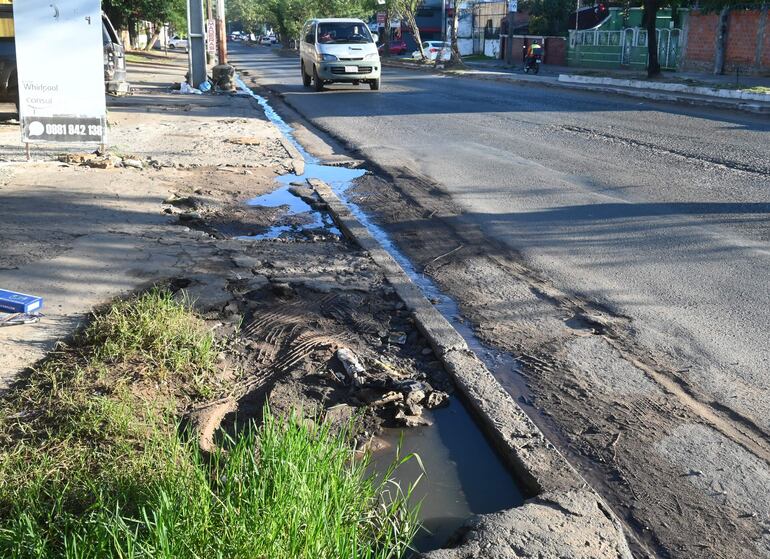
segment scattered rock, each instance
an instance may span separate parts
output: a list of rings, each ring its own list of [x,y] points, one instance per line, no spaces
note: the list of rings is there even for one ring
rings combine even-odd
[[[440,391],[431,391],[423,402],[424,406],[429,409],[433,409],[447,405],[448,405],[449,401],[449,396],[446,392]]]
[[[353,386],[360,387],[365,385],[367,376],[366,371],[352,350],[343,347],[338,349],[336,352],[336,356],[343,366],[348,376],[348,380]]]
[[[123,159],[122,162],[123,166],[126,167],[139,169],[143,169],[144,165],[142,161],[137,159]]]
[[[213,310],[220,311],[231,301],[232,295],[226,288],[226,279],[212,275],[210,276],[197,276],[191,285],[180,290],[174,295],[177,300],[189,302],[194,308],[200,312],[205,313]]]
[[[239,254],[232,257],[233,261],[237,267],[242,268],[251,269],[258,266],[260,263],[260,259],[247,255]]]
[[[590,490],[545,493],[527,501],[524,505],[492,514],[476,516],[457,532],[458,546],[437,550],[418,556],[424,559],[532,559],[549,558],[594,559],[598,558],[633,559],[624,535],[622,526]]]
[[[411,416],[420,416],[422,413],[422,406],[419,404],[425,399],[426,395],[422,389],[418,387],[413,387],[408,392],[404,392],[404,405]]]
[[[233,138],[229,138],[224,141],[232,144],[241,145],[252,146],[256,146],[261,144],[262,140],[261,138],[251,137],[237,137]]]
[[[403,402],[404,398],[403,394],[395,391],[391,391],[386,393],[380,398],[369,403],[374,407],[383,407],[393,403],[399,402]]]
[[[200,448],[205,452],[211,452],[215,451],[214,435],[221,423],[224,417],[229,413],[236,411],[237,407],[235,400],[228,398],[208,404],[191,412],[188,418],[195,427],[198,437]]]
[[[388,338],[389,343],[400,345],[405,345],[407,340],[407,335],[403,332],[391,332]]]
[[[420,415],[418,416],[407,415],[403,410],[399,410],[395,416],[395,420],[401,424],[407,427],[429,426],[433,424],[430,421]]]
[[[351,422],[355,414],[355,408],[347,404],[342,403],[333,406],[327,409],[324,414],[324,418],[326,422],[330,422],[336,429],[345,429]]]
[[[273,282],[272,287],[273,293],[279,297],[284,298],[292,298],[296,296],[296,292],[291,286],[290,284],[282,282]]]
[[[179,215],[179,220],[185,222],[193,221],[201,219],[201,213],[194,211],[190,211],[188,212],[184,212]]]

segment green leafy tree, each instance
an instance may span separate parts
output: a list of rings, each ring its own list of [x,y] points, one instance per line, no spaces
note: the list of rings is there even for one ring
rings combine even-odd
[[[152,36],[148,38],[146,50],[150,50],[158,39],[161,29],[166,22],[178,29],[186,29],[186,0],[103,0],[103,8],[113,23],[122,28],[128,27],[132,21],[146,20],[152,23],[154,30]]]
[[[419,28],[416,22],[416,14],[424,0],[392,0],[392,8],[397,17],[404,19],[411,30],[415,41],[417,44],[421,59],[425,59],[425,54],[422,45],[422,41]]]
[[[238,21],[243,25],[243,29],[250,32],[254,29],[258,22],[264,19],[263,14],[260,10],[257,3],[253,0],[226,0],[226,13],[229,21]]]
[[[563,35],[567,33],[568,22],[570,14],[574,12],[575,6],[574,0],[528,0],[522,3],[523,7],[529,11],[530,17],[530,23],[529,32],[533,34],[544,35]]]
[[[260,22],[270,24],[278,31],[284,47],[288,47],[289,39],[298,37],[303,24],[308,19],[315,17],[362,17],[372,13],[371,0],[227,0],[228,19],[233,20],[238,20],[251,27]]]

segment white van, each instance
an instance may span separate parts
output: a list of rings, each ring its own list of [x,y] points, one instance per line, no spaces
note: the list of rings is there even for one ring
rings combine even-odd
[[[356,84],[364,82],[369,84],[372,90],[379,90],[380,86],[381,66],[378,51],[376,46],[377,34],[372,34],[365,23],[358,19],[346,19],[314,19],[305,23],[302,31],[300,47],[300,62],[303,85],[308,88],[312,83],[315,91],[321,91],[325,83],[340,82]]]

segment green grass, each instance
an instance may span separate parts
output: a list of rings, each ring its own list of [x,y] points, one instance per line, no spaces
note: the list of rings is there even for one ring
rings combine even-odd
[[[96,316],[70,347],[60,349],[3,399],[0,424],[0,556],[12,558],[271,558],[394,558],[402,555],[417,529],[416,511],[406,505],[409,493],[390,482],[392,471],[376,477],[367,475],[367,458],[356,461],[348,433],[332,431],[327,425],[272,417],[268,410],[260,427],[253,426],[223,442],[223,448],[211,455],[203,454],[194,438],[180,428],[180,416],[192,403],[221,395],[228,388],[216,377],[215,356],[219,349],[203,323],[182,303],[176,302],[166,290],[156,290],[115,304]]]
[[[462,57],[464,61],[480,61],[495,60],[495,58],[481,54],[472,54],[474,55],[470,55],[464,56]]]
[[[754,86],[752,87],[747,87],[741,88],[743,91],[751,93],[760,93],[770,95],[770,87],[762,86]]]

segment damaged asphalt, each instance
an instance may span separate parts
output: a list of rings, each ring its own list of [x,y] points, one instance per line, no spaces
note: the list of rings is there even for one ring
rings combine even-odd
[[[256,47],[235,55],[238,66],[252,70],[253,83],[276,94],[272,103],[291,119],[303,144],[327,158],[339,153],[364,160],[375,175],[364,177],[345,195],[384,229],[411,262],[456,300],[478,337],[492,349],[514,356],[515,366],[492,367],[493,374],[584,477],[596,488],[632,534],[635,555],[667,557],[770,557],[770,511],[761,495],[770,467],[770,449],[764,423],[767,315],[761,302],[769,297],[764,266],[767,253],[767,121],[760,117],[607,96],[488,83],[395,70],[380,95],[337,86],[319,95],[301,89],[292,60]],[[675,452],[678,440],[699,452]]]
[[[230,396],[188,412],[204,450],[246,418],[258,416],[265,398],[279,411],[301,410],[309,419],[321,415],[341,425],[356,417],[361,448],[378,448],[377,435],[385,428],[427,428],[458,395],[469,407],[517,480],[495,477],[497,509],[521,503],[517,481],[530,498],[523,506],[471,517],[450,541],[454,548],[428,553],[427,557],[532,557],[560,555],[567,545],[574,557],[630,557],[621,524],[467,348],[454,330],[392,260],[377,257],[382,249],[365,241],[362,230],[322,183],[296,181],[290,194],[306,200],[311,211],[292,214],[284,206],[247,205],[280,188],[274,178],[304,169],[296,151],[247,96],[183,98],[141,84],[157,80],[150,64],[131,78],[140,84],[135,96],[115,100],[110,111],[112,156],[58,158],[55,153],[39,149],[32,164],[17,164],[23,157],[20,149],[6,148],[0,195],[13,217],[1,225],[2,231],[17,240],[0,250],[0,282],[44,296],[44,317],[40,323],[0,330],[3,382],[9,383],[87,321],[90,311],[116,297],[162,282],[195,307],[225,346],[219,357],[220,374],[235,387]],[[332,214],[335,219],[310,228],[304,214]],[[180,63],[178,59],[156,61],[166,73]],[[274,227],[286,227],[275,238],[259,238]],[[425,455],[428,469],[453,468],[452,464],[432,464]],[[488,449],[484,459],[483,469],[496,460]],[[478,431],[463,430],[471,436],[484,439]],[[5,126],[0,135],[14,132]]]

